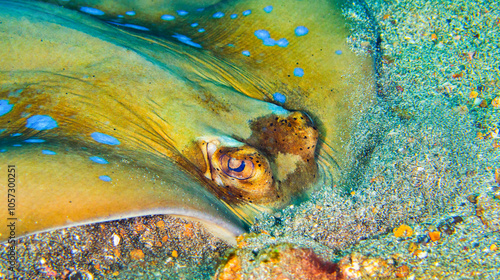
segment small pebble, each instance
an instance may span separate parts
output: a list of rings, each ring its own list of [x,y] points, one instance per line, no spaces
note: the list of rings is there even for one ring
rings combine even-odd
[[[428,254],[426,251],[420,251],[419,253],[418,251],[417,257],[421,258],[419,259],[423,259],[427,258]]]
[[[161,229],[163,229],[165,226],[165,222],[163,220],[159,220],[161,221],[156,222],[155,226],[156,224],[156,228],[157,227]]]
[[[142,250],[140,249],[135,249],[131,251],[130,254],[131,259],[136,260],[143,260],[145,256]]]
[[[491,102],[491,104],[494,108],[499,109],[500,109],[500,96],[499,98],[498,96],[494,98]]]
[[[441,233],[439,231],[435,231],[433,232],[429,232],[428,234],[431,240],[433,241],[437,241],[441,239]]]
[[[497,251],[498,249],[498,245],[497,247],[496,243],[493,243],[490,247],[490,249],[489,247],[490,251]]]
[[[396,269],[396,277],[401,278],[407,277],[409,275],[409,271],[410,271],[408,266],[406,265],[402,265]]]
[[[393,230],[393,232],[396,238],[405,237],[410,237],[413,235],[413,231],[412,228],[405,224],[402,224],[397,228]]]
[[[113,246],[115,247],[119,245],[121,240],[120,236],[116,234],[113,234],[112,237]]]

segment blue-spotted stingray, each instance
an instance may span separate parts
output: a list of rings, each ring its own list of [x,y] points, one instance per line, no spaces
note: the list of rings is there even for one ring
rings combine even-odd
[[[245,231],[259,211],[273,211],[302,199],[314,185],[323,182],[325,177],[336,177],[348,158],[345,143],[354,124],[352,116],[372,99],[374,91],[373,62],[371,58],[356,55],[346,43],[349,32],[340,1],[164,1],[127,1],[111,0],[42,2],[0,1],[0,183],[4,203],[0,203],[0,219],[16,222],[14,233],[2,225],[0,240],[71,226],[152,214],[169,214],[199,221],[216,235],[232,243],[235,236]],[[5,202],[8,196],[13,199],[11,205]]]

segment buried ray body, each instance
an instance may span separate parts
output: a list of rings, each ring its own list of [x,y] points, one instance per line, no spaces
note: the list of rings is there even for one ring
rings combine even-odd
[[[236,24],[225,28],[220,37],[175,23],[171,27],[152,24],[162,20],[158,10],[130,6],[126,11],[135,11],[133,24],[146,25],[145,19],[150,18],[146,29],[165,32],[162,36],[121,29],[87,15],[42,3],[5,1],[0,4],[3,23],[0,27],[2,62],[0,68],[0,130],[1,162],[18,166],[16,216],[19,220],[18,236],[68,226],[149,214],[170,214],[198,220],[227,240],[242,232],[258,211],[278,209],[288,204],[311,188],[318,179],[316,153],[333,146],[341,155],[334,155],[339,164],[343,163],[342,142],[346,140],[352,119],[351,104],[361,98],[370,99],[373,84],[370,59],[357,57],[345,47],[345,28],[334,21],[341,18],[337,3],[322,0],[306,9],[300,1],[287,3],[300,14],[317,13],[319,17],[330,16],[332,22],[321,26],[310,20],[293,23],[294,27],[308,24],[308,32],[298,35],[292,26],[280,34],[291,14],[286,14],[282,5],[273,5],[272,14],[263,10],[264,1],[237,1],[208,7],[202,14],[194,15],[188,8],[172,7],[186,13],[172,21],[196,21],[202,27],[221,28],[214,21],[241,21],[242,31]],[[286,37],[290,43],[286,47],[267,46],[252,34],[264,27],[273,36]],[[228,8],[255,11],[237,19],[221,16]],[[289,110],[273,104],[273,95],[279,91],[284,98],[279,98]],[[122,13],[102,8],[103,13],[90,13],[96,16]],[[343,48],[343,60],[333,56],[334,49]],[[306,75],[292,75],[298,64]],[[334,15],[320,12],[321,7],[333,9]],[[241,56],[242,49],[250,49],[251,57]],[[5,166],[1,166],[1,179],[5,182]],[[0,240],[6,240],[7,232],[2,228]],[[18,138],[9,137],[15,133],[23,133]],[[23,141],[22,147],[11,147]],[[226,46],[234,43],[236,50]]]

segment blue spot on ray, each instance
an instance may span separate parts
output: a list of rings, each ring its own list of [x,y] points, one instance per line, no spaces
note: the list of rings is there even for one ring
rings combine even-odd
[[[27,139],[22,142],[31,143],[42,143],[46,141],[43,139]]]
[[[103,164],[108,164],[108,161],[101,157],[96,156],[92,156],[88,158],[90,159],[90,160],[96,163]]]
[[[278,46],[283,47],[287,47],[289,44],[288,40],[284,38],[282,38],[277,41],[276,42]]]
[[[293,74],[298,77],[302,77],[304,74],[304,70],[301,68],[295,68]]]
[[[239,16],[237,14],[233,14],[229,17],[232,19],[235,19]]]
[[[251,10],[246,10],[242,12],[243,16],[247,16],[251,14]]]
[[[277,92],[273,94],[273,99],[277,102],[282,103],[282,104],[286,102],[286,97],[282,94],[278,92]]]
[[[200,24],[196,23],[193,23],[192,22],[191,27],[196,27]]]
[[[10,112],[12,109],[14,105],[10,105],[8,100],[0,100],[0,116],[4,115]]]
[[[177,13],[179,16],[184,16],[188,14],[188,12],[183,10],[178,10]]]
[[[0,129],[0,133],[2,133],[7,130],[5,129]]]
[[[106,134],[104,134],[99,132],[95,132],[91,134],[91,136],[95,141],[103,144],[112,145],[119,145],[120,143],[121,142],[114,137]]]
[[[6,149],[0,149],[0,153],[3,153],[7,151]]]
[[[149,29],[145,27],[133,24],[131,24],[125,23],[125,24],[109,21],[109,23],[119,26],[130,28],[143,31],[149,31]]]
[[[175,38],[185,44],[198,48],[202,48],[203,47],[199,44],[195,43],[191,41],[192,39],[184,35],[175,33],[177,34],[171,36]]]
[[[242,54],[248,57],[250,56],[250,52],[247,50],[243,51],[242,50]]]
[[[258,39],[263,40],[269,38],[270,38],[270,33],[266,30],[262,30],[262,29],[260,30],[256,30],[254,33],[254,34]]]
[[[297,26],[295,30],[295,34],[298,36],[303,36],[307,34],[308,34],[309,30],[306,27],[302,26]]]
[[[225,14],[222,12],[215,12],[217,13],[213,14],[213,18],[220,18],[224,17]]]
[[[81,7],[80,10],[82,12],[93,15],[97,16],[101,16],[105,14],[104,12],[98,9],[90,7]]]
[[[19,144],[14,144],[11,146],[16,147],[20,147],[23,145]]]
[[[49,155],[56,155],[56,152],[54,152],[50,150],[42,150],[42,154]]]
[[[266,6],[263,10],[267,13],[268,13],[272,12],[273,8],[273,6],[269,5],[271,6]]]
[[[131,16],[135,16],[136,14],[136,12],[134,11],[129,11],[125,12],[126,15]]]
[[[338,55],[341,55],[342,53],[342,51],[341,50],[337,50],[335,53]]]
[[[21,133],[15,133],[10,135],[12,137],[22,136],[21,135],[23,134]]]
[[[263,44],[266,46],[272,46],[276,45],[276,41],[274,39],[270,38],[267,38],[263,40]]]
[[[36,115],[27,119],[27,122],[26,127],[31,129],[40,130],[49,130],[58,127],[58,125],[56,121],[51,117],[46,115]]]
[[[166,21],[170,21],[175,19],[175,17],[171,15],[165,14],[166,15],[162,15],[161,18],[161,19]]]
[[[112,180],[109,176],[105,175],[101,175],[103,176],[99,176],[99,179],[103,180],[101,181],[110,182]]]
[[[197,32],[201,33],[205,32],[205,29],[203,28],[201,28],[197,30],[199,31]]]

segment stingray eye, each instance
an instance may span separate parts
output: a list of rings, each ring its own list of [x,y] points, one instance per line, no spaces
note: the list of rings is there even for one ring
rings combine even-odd
[[[253,162],[249,160],[242,159],[238,159],[230,156],[224,153],[220,158],[221,169],[225,174],[229,176],[240,180],[244,180],[252,177],[255,168]]]

